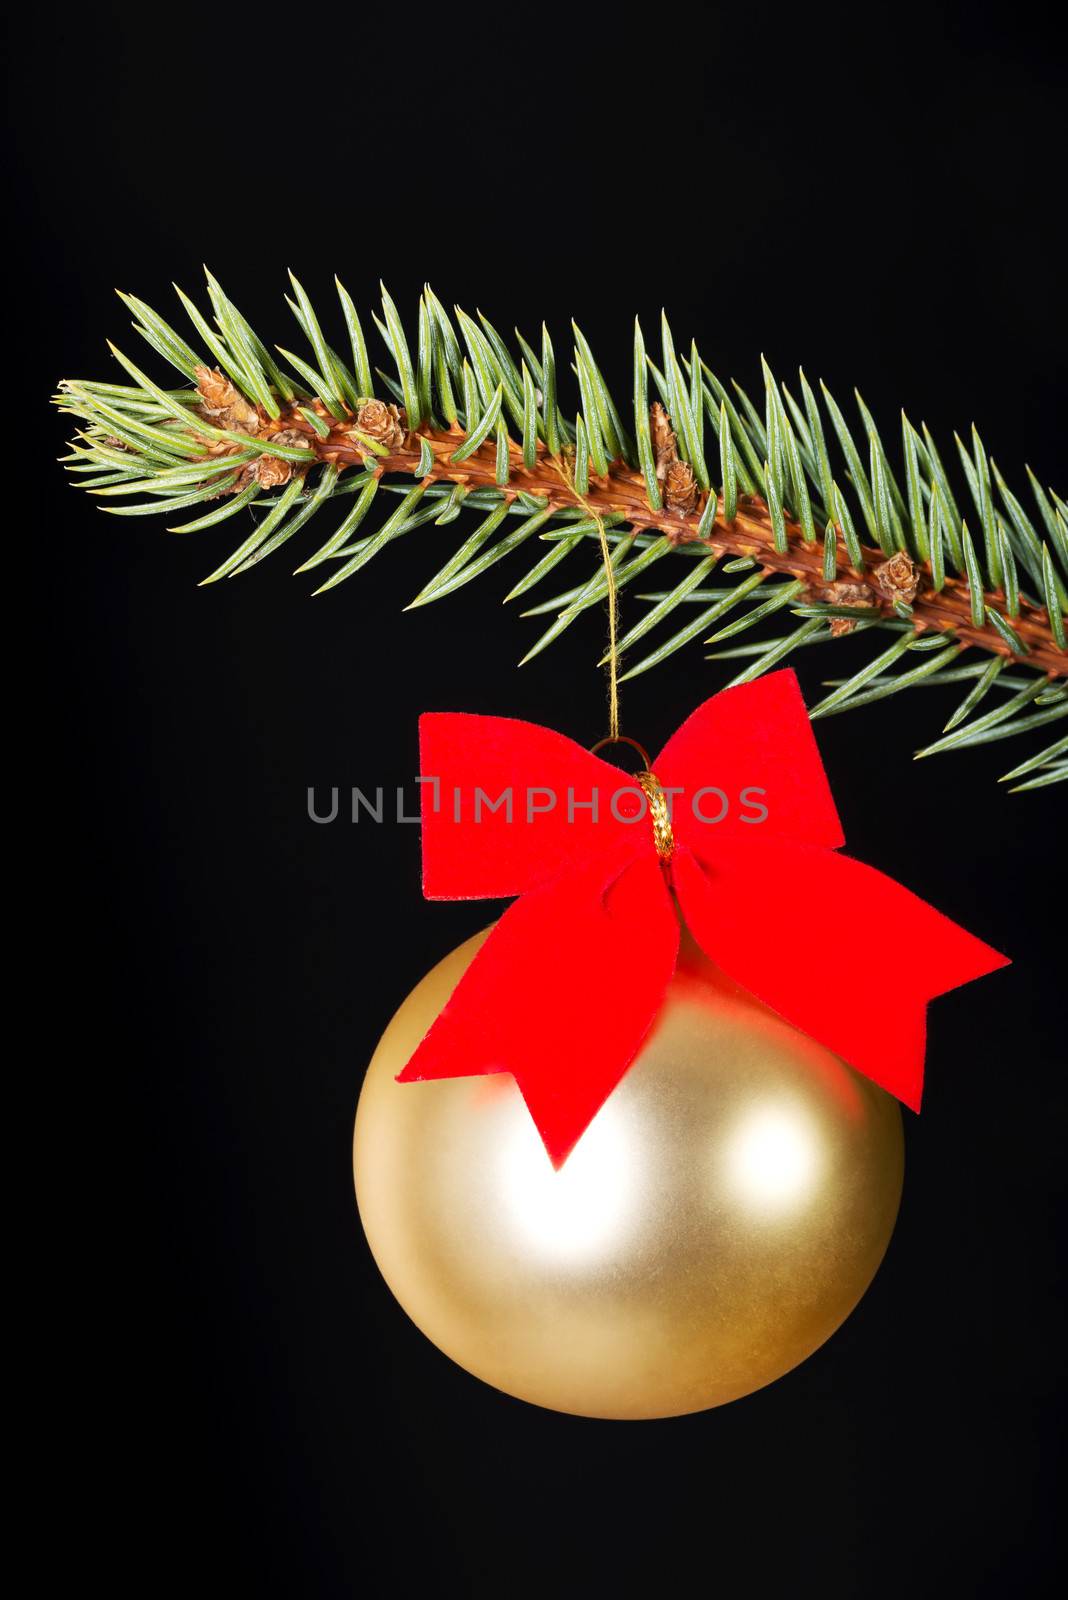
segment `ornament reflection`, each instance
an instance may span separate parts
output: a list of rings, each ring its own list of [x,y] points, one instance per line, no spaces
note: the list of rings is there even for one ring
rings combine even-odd
[[[786,1102],[760,1107],[744,1115],[728,1136],[725,1151],[725,1165],[731,1189],[754,1213],[772,1217],[800,1212],[818,1190],[826,1157],[818,1128],[800,1104]]]
[[[497,1156],[498,1188],[514,1223],[525,1240],[556,1264],[578,1263],[608,1253],[614,1244],[625,1241],[637,1197],[634,1181],[634,1153],[619,1106],[609,1101],[602,1107],[561,1169],[554,1169],[532,1119],[527,1115],[512,1117],[504,1127]]]

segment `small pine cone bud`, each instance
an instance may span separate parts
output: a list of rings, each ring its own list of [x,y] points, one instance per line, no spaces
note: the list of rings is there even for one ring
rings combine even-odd
[[[302,470],[298,464],[268,454],[260,457],[252,466],[252,473],[263,488],[281,487],[289,482],[295,471]],[[282,445],[299,448],[306,447],[308,438],[298,430],[286,429],[272,434],[269,441]]]
[[[274,432],[269,435],[269,441],[284,446],[306,449],[308,448],[308,435],[298,429],[289,428]]]
[[[654,402],[650,408],[650,434],[655,456],[656,476],[659,482],[664,482],[670,465],[677,460],[677,443],[668,412],[660,402]]]
[[[870,607],[872,600],[870,592],[865,585],[853,583],[845,580],[836,580],[823,588],[819,597],[827,604],[843,607]],[[829,619],[831,637],[839,637],[852,633],[857,625],[857,619],[842,617],[833,617]]]
[[[261,430],[261,419],[258,411],[219,370],[197,365],[194,370],[201,402],[199,410],[204,418],[216,422],[219,426],[254,435]]]
[[[251,468],[252,474],[263,488],[281,487],[289,482],[293,471],[293,464],[283,459],[267,455],[258,458]]]
[[[664,480],[664,501],[666,510],[677,515],[688,515],[695,509],[698,491],[693,472],[687,463],[675,460],[667,468]]]
[[[380,401],[376,399],[369,399],[361,405],[356,417],[356,426],[362,434],[385,446],[391,452],[402,448],[406,437],[405,416],[397,405]]]
[[[872,576],[874,586],[883,597],[892,602],[902,601],[911,605],[919,588],[920,570],[906,552],[900,551],[891,558],[874,569]]]

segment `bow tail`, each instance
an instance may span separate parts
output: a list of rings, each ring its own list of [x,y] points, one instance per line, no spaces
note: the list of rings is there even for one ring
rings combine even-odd
[[[559,1167],[634,1058],[657,1013],[676,962],[680,926],[656,857],[645,854],[619,869],[601,865],[570,873],[514,902],[493,929],[397,1081],[402,1082],[504,1072],[513,1074],[554,1166]]]
[[[840,853],[785,840],[767,840],[702,863],[689,849],[678,850],[672,873],[684,918],[703,951],[738,984],[916,1111],[922,1094],[927,1001],[933,997],[1008,964],[1008,960],[884,874]]]

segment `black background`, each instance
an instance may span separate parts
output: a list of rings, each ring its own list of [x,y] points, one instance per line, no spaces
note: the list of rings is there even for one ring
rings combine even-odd
[[[62,481],[62,428],[44,402],[59,375],[112,376],[105,334],[144,360],[112,287],[130,288],[171,315],[171,278],[196,294],[205,260],[267,339],[292,342],[284,268],[326,303],[336,268],[363,311],[382,276],[408,317],[422,283],[529,336],[546,317],[562,348],[572,314],[625,394],[633,312],[653,335],[660,304],[717,370],[757,383],[761,349],[784,375],[801,363],[845,396],[855,382],[891,437],[901,404],[946,443],[974,419],[1009,479],[1063,480],[1063,57],[1044,28],[969,8],[908,21],[898,9],[783,37],[768,16],[749,36],[708,18],[695,34],[656,9],[582,38],[570,18],[304,9],[285,20],[95,6],[75,23],[40,8],[11,38],[15,240],[26,252],[4,341],[19,356],[33,510],[12,537],[11,616],[40,605],[40,639],[15,679],[44,733],[33,811],[50,813],[35,867],[36,965],[47,986],[23,1072],[32,1107],[8,1135],[34,1162],[18,1231],[37,1232],[26,1319],[38,1357],[23,1477],[48,1517],[40,1558],[106,1575],[114,1593],[376,1594],[434,1581],[467,1593],[608,1591],[629,1579],[657,1592],[987,1595],[1044,1593],[1053,1582],[1064,1333],[1058,1249],[1063,1212],[1063,799],[1057,789],[1012,798],[996,785],[1006,746],[912,764],[950,710],[940,690],[820,724],[819,738],[852,853],[894,875],[1015,958],[1013,967],[932,1007],[924,1116],[907,1118],[908,1173],[900,1224],[873,1288],[834,1340],[782,1382],[718,1412],[641,1426],[590,1422],[542,1412],[484,1388],[434,1350],[393,1303],[364,1246],[351,1193],[350,1129],[363,1068],[387,1016],[429,964],[487,920],[487,908],[421,901],[416,828],[314,827],[304,809],[308,785],[403,783],[415,773],[417,713],[431,706],[525,715],[591,742],[605,722],[594,619],[517,673],[530,628],[501,607],[502,579],[415,614],[400,611],[440,559],[428,528],[336,594],[313,601],[284,558],[235,583],[198,590],[230,535],[169,539],[154,522],[111,521]],[[654,748],[724,676],[695,649],[626,688],[626,724]],[[839,662],[813,652],[800,668],[810,694]],[[898,952],[874,950],[892,1006]]]

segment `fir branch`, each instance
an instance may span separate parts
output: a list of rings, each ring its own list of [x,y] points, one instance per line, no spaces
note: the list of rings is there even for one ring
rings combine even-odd
[[[302,355],[276,345],[281,364],[208,274],[213,323],[179,290],[193,332],[190,344],[142,300],[123,294],[139,335],[182,376],[183,387],[165,389],[113,345],[112,352],[131,383],[64,381],[57,404],[81,423],[65,462],[73,476],[115,515],[205,509],[171,531],[198,532],[248,510],[254,525],[204,583],[250,571],[337,500],[346,514],[297,572],[328,564],[316,594],[336,588],[406,533],[427,522],[441,528],[470,508],[482,519],[420,585],[412,605],[430,604],[472,581],[533,539],[534,560],[510,592],[524,596],[573,553],[586,548],[597,565],[579,582],[524,615],[558,614],[524,658],[536,656],[606,593],[595,541],[607,537],[619,590],[665,555],[694,558],[680,580],[665,587],[621,640],[626,677],[648,670],[693,640],[732,645],[711,655],[748,660],[733,682],[747,681],[810,644],[865,631],[884,636],[867,664],[836,684],[812,715],[838,714],[913,688],[970,680],[968,694],[923,756],[1012,736],[1068,716],[1065,612],[1068,608],[1068,510],[1026,469],[1034,514],[1012,490],[975,430],[954,442],[964,484],[958,498],[930,432],[902,417],[900,482],[871,413],[856,394],[863,444],[828,388],[799,375],[800,403],[763,362],[763,408],[733,381],[729,391],[691,345],[683,355],[663,317],[658,365],[635,323],[632,400],[625,422],[587,338],[573,325],[574,424],[562,408],[556,354],[544,328],[540,354],[519,335],[517,355],[484,316],[449,315],[428,286],[420,301],[412,340],[386,290],[376,323],[392,365],[376,395],[363,325],[345,288],[336,284],[351,368],[327,340],[319,314],[296,277],[289,305],[308,351]],[[1026,790],[1065,778],[1064,741],[1057,739],[1004,774]],[[636,660],[637,641],[695,602],[703,609]],[[353,538],[381,490],[402,495],[378,531]],[[781,612],[799,619],[785,634],[735,642]],[[741,580],[721,592],[698,587],[716,566]],[[1017,693],[980,712],[979,701],[1012,685]],[[955,665],[968,648],[983,653],[977,669]],[[713,627],[747,597],[751,608]]]

